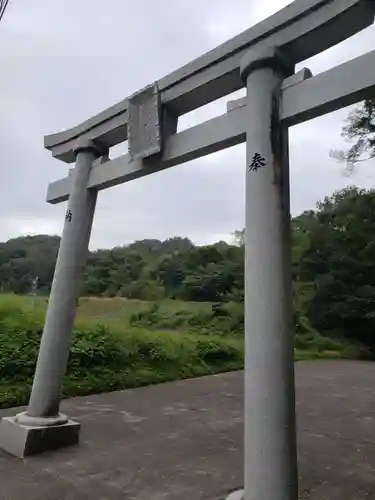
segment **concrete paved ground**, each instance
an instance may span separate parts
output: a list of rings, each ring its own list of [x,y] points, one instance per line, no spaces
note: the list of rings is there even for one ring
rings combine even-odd
[[[64,402],[63,410],[82,423],[81,442],[79,446],[51,452],[24,460],[15,459],[0,452],[0,500],[216,500],[224,498],[227,492],[242,485],[243,384],[241,372],[155,386],[75,399]],[[303,362],[296,364],[299,455],[300,500],[354,500],[375,499],[375,363],[333,361]],[[15,413],[7,410],[2,415]]]

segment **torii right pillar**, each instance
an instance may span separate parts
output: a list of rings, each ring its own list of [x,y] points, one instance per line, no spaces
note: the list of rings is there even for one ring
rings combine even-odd
[[[245,383],[244,492],[236,492],[229,497],[247,500],[298,500],[298,487],[295,412],[295,388],[293,352],[290,213],[288,142],[287,129],[283,128],[279,119],[279,105],[281,84],[284,79],[294,73],[294,66],[275,48],[269,48],[259,53],[249,52],[241,62],[241,75],[247,88],[248,124],[246,146],[246,210],[245,255]]]

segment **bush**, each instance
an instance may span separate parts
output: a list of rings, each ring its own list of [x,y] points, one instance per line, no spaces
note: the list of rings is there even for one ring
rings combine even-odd
[[[17,307],[4,302],[0,308],[0,381],[14,381],[23,380],[33,375],[43,326],[41,319],[35,314],[29,314]]]
[[[136,329],[129,329],[125,334],[122,330],[110,329],[104,325],[95,325],[81,324],[74,329],[67,371],[63,386],[63,396],[81,395],[127,388],[241,368],[243,364],[243,343],[235,339],[226,339],[216,338],[212,340],[200,335],[179,336],[174,333],[158,333]],[[26,312],[20,308],[0,305],[0,408],[27,403],[34,373],[44,319],[32,311]]]
[[[163,286],[159,281],[147,279],[140,279],[122,286],[119,292],[119,296],[130,298],[135,298],[143,300],[156,300],[164,298],[165,294],[165,290]]]
[[[131,325],[141,327],[146,327],[154,329],[166,329],[170,330],[179,329],[190,332],[199,334],[229,336],[243,335],[244,329],[244,318],[243,305],[229,302],[225,304],[216,303],[211,306],[211,310],[198,310],[197,312],[189,310],[179,310],[173,313],[163,312],[159,304],[155,303],[151,304],[149,308],[131,315],[129,321]]]

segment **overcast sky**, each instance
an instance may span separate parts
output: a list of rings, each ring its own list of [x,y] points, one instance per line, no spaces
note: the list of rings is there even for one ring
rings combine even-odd
[[[179,67],[290,3],[286,0],[161,0],[157,2],[148,0],[11,0],[0,26],[0,144],[1,158],[0,241],[26,234],[46,233],[60,235],[66,205],[49,205],[44,201],[48,183],[66,175],[70,166],[52,158],[49,152],[43,149],[43,136],[75,125]],[[120,186],[100,192],[90,248],[107,247],[125,244],[137,239],[187,236],[200,245],[228,238],[233,231],[244,226],[244,202],[245,148],[241,146]],[[364,164],[353,178],[343,176],[343,166],[329,158],[329,149],[346,146],[340,136],[341,125],[348,113],[346,109],[293,128],[290,135],[292,199],[293,214],[314,207],[318,200],[349,184],[374,187],[375,163]],[[375,30],[374,25],[341,44],[303,63],[315,74],[374,49]],[[225,111],[225,99],[182,118],[180,127],[185,128]]]

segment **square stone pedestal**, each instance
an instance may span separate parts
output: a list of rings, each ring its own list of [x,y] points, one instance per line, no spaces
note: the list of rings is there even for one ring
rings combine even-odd
[[[78,443],[79,439],[80,424],[69,419],[65,424],[52,426],[31,426],[23,425],[15,421],[15,417],[5,417],[0,420],[0,448],[12,455],[22,458],[28,455],[37,454],[45,451],[76,444]]]

